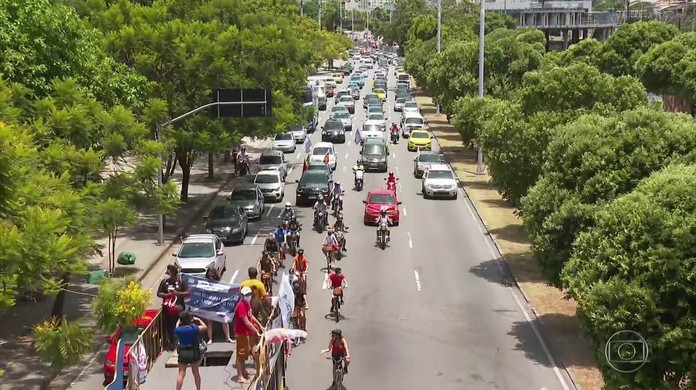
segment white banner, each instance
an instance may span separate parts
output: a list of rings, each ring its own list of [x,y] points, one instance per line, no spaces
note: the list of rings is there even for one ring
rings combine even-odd
[[[289,279],[289,274],[283,273],[279,286],[278,294],[279,298],[279,303],[282,320],[285,327],[289,327],[290,323],[290,319],[293,312],[294,306],[294,293],[291,286]]]

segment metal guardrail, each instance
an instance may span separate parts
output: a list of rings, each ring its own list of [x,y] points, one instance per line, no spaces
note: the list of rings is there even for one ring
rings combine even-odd
[[[130,348],[129,355],[131,351],[139,351],[142,345],[144,348],[147,360],[146,372],[149,372],[152,368],[156,359],[160,356],[164,349],[163,340],[164,332],[162,314],[160,309],[157,314],[150,324],[146,328]],[[138,372],[133,372],[131,363],[127,365],[128,376],[125,389],[130,390],[135,390],[140,388],[137,376]],[[128,361],[130,361],[135,358],[130,355]]]

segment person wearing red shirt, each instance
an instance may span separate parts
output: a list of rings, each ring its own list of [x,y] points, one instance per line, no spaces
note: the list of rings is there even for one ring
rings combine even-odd
[[[236,358],[238,382],[242,384],[249,383],[249,376],[245,369],[245,364],[253,346],[252,342],[255,338],[255,336],[260,338],[263,331],[263,327],[253,314],[251,305],[252,291],[249,287],[244,287],[240,290],[242,297],[235,307],[234,314],[234,330],[236,338],[237,350]]]
[[[336,267],[334,270],[334,273],[329,276],[329,282],[332,293],[338,295],[341,300],[341,305],[345,304],[344,303],[343,296],[343,289],[347,288],[347,282],[345,278],[340,267]],[[333,304],[330,309],[331,311],[333,308]],[[338,292],[338,294],[335,293]]]

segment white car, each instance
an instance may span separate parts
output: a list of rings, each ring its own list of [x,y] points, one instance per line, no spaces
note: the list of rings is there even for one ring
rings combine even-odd
[[[222,241],[214,234],[195,234],[186,237],[176,253],[171,253],[175,258],[174,263],[180,269],[182,273],[187,274],[204,277],[208,267],[214,267],[221,276],[226,270],[226,255]]]
[[[292,127],[291,127],[290,131],[297,145],[298,143],[302,145],[305,141],[307,137],[307,130],[306,126],[302,125],[297,125]]]
[[[296,149],[296,143],[295,138],[292,132],[288,132],[286,133],[281,133],[276,135],[273,141],[272,148],[274,150],[279,150],[285,153],[294,153]]]
[[[452,199],[457,199],[458,184],[455,175],[448,165],[444,164],[431,164],[428,169],[424,171],[422,178],[422,188],[421,190],[424,198],[439,197],[446,197]]]
[[[272,170],[263,170],[257,173],[254,179],[254,183],[261,189],[264,199],[274,201],[281,201],[284,196],[284,182],[281,173],[277,170]]]
[[[373,121],[367,120],[363,125],[361,132],[361,136],[363,139],[376,138],[384,138],[383,133],[381,127],[381,121]]]
[[[414,101],[406,101],[403,105],[402,112],[405,114],[411,112],[416,113],[420,113],[420,110],[417,103]]]
[[[328,166],[332,169],[330,170],[335,170],[337,166],[337,159],[334,144],[329,142],[320,142],[315,145],[312,150],[310,158],[310,162],[324,162],[328,152]]]
[[[407,112],[403,114],[401,122],[401,129],[403,138],[408,138],[409,135],[412,129],[421,129],[425,128],[425,120],[419,113]]]
[[[384,114],[382,113],[375,113],[368,114],[367,119],[369,121],[376,121],[380,122],[380,129],[383,131],[387,130],[386,129],[386,119]]]
[[[406,102],[406,98],[396,98],[395,100],[394,107],[394,111],[398,112],[403,111]]]
[[[339,100],[337,104],[337,106],[345,107],[348,111],[349,113],[354,114],[355,112],[355,102],[352,96],[342,96]]]

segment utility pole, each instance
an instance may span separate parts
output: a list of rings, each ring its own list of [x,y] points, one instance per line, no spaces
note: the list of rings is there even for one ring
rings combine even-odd
[[[437,13],[437,53],[441,53],[441,31],[442,25],[441,27],[442,21],[442,0],[438,0]],[[436,107],[436,113],[437,115],[441,114],[441,110],[439,102],[438,103]],[[484,1],[486,0],[482,0],[480,1]]]
[[[319,29],[321,32],[322,28],[321,21],[322,3],[322,0],[317,0],[318,2],[318,19]]]
[[[479,38],[479,56],[478,79],[478,97],[484,97],[484,64],[485,42],[485,17],[486,13],[485,8],[485,0],[481,0]],[[476,174],[484,174],[483,155],[483,148],[479,142],[477,154],[477,167]]]
[[[164,244],[164,215],[160,207],[158,211],[158,232],[157,245],[160,246]],[[157,185],[160,189],[163,185],[163,178],[164,172],[162,168],[159,168],[158,170]],[[155,137],[157,142],[161,142],[161,126],[157,125],[155,132]],[[163,153],[159,153],[159,158],[161,162],[164,162],[164,158]]]

